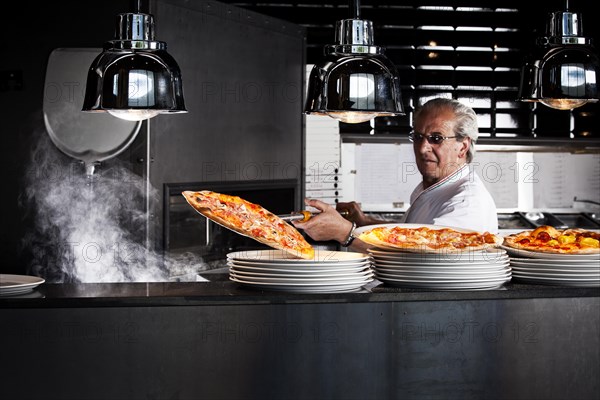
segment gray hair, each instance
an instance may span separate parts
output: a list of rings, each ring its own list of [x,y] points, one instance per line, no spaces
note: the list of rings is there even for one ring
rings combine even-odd
[[[476,113],[472,108],[456,100],[447,98],[435,98],[428,101],[416,110],[414,116],[415,123],[423,115],[435,110],[448,109],[454,113],[456,121],[454,134],[461,140],[468,137],[471,141],[466,157],[467,164],[472,161],[475,153],[475,143],[478,137],[479,133]]]

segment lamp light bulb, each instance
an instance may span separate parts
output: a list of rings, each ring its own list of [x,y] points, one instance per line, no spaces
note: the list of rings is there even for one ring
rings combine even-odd
[[[382,115],[378,113],[366,112],[345,112],[341,111],[339,112],[327,112],[326,114],[330,117],[345,123],[350,123],[352,124],[357,123],[361,123],[369,121],[376,117]]]
[[[109,114],[120,119],[131,121],[140,121],[152,118],[156,116],[162,112],[159,110],[154,110],[150,109],[148,110],[107,110]]]
[[[539,101],[549,107],[554,109],[563,110],[569,110],[580,107],[588,103],[588,99],[570,99],[560,98],[556,99],[550,98],[544,98]]]

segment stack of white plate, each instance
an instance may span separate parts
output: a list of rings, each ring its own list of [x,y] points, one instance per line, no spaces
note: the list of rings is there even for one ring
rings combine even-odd
[[[316,250],[314,259],[309,260],[297,258],[284,251],[276,250],[256,250],[230,253],[227,256],[230,275],[230,280],[238,283],[243,286],[257,289],[303,293],[332,293],[356,291],[374,279],[369,255],[362,253]]]
[[[513,251],[509,250],[511,257],[510,263],[512,268],[514,280],[521,282],[537,284],[556,285],[580,287],[600,287],[600,255],[576,255],[543,253],[519,250]]]
[[[438,290],[481,290],[498,288],[511,279],[511,271],[506,251],[499,249],[452,253],[427,253],[405,252],[375,249],[368,249],[373,259],[373,267],[375,271],[375,277],[386,284],[397,287],[416,288]]]

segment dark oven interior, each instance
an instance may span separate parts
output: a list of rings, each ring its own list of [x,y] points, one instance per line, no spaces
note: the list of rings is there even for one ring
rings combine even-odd
[[[178,254],[188,252],[201,256],[206,264],[212,268],[223,267],[222,262],[226,257],[227,253],[234,251],[262,249],[270,248],[261,243],[216,224],[197,212],[187,202],[181,193],[186,190],[197,191],[206,190],[238,196],[244,199],[262,206],[276,214],[288,214],[296,209],[295,201],[298,189],[296,180],[275,180],[271,181],[245,182],[236,181],[232,182],[204,182],[165,184],[165,211],[164,244],[165,251],[171,254]]]

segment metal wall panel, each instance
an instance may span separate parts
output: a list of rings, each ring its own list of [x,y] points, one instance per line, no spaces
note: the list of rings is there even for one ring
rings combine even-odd
[[[182,72],[185,100],[188,114],[160,116],[150,121],[150,148],[151,154],[150,181],[153,187],[159,190],[167,183],[205,182],[297,180],[295,205],[300,208],[303,182],[303,146],[304,140],[303,93],[305,45],[305,30],[299,26],[236,7],[212,1],[191,2],[175,0],[151,2],[157,23],[157,36],[168,43],[168,50],[178,62]],[[153,225],[156,229],[157,243],[161,241],[163,219],[162,198],[153,207]]]
[[[0,314],[4,328],[0,332],[5,362],[1,364],[2,393],[6,398],[151,399],[455,399],[597,399],[600,394],[600,330],[599,298],[573,298],[313,304],[216,305],[198,306],[66,308],[46,309],[1,309]]]

